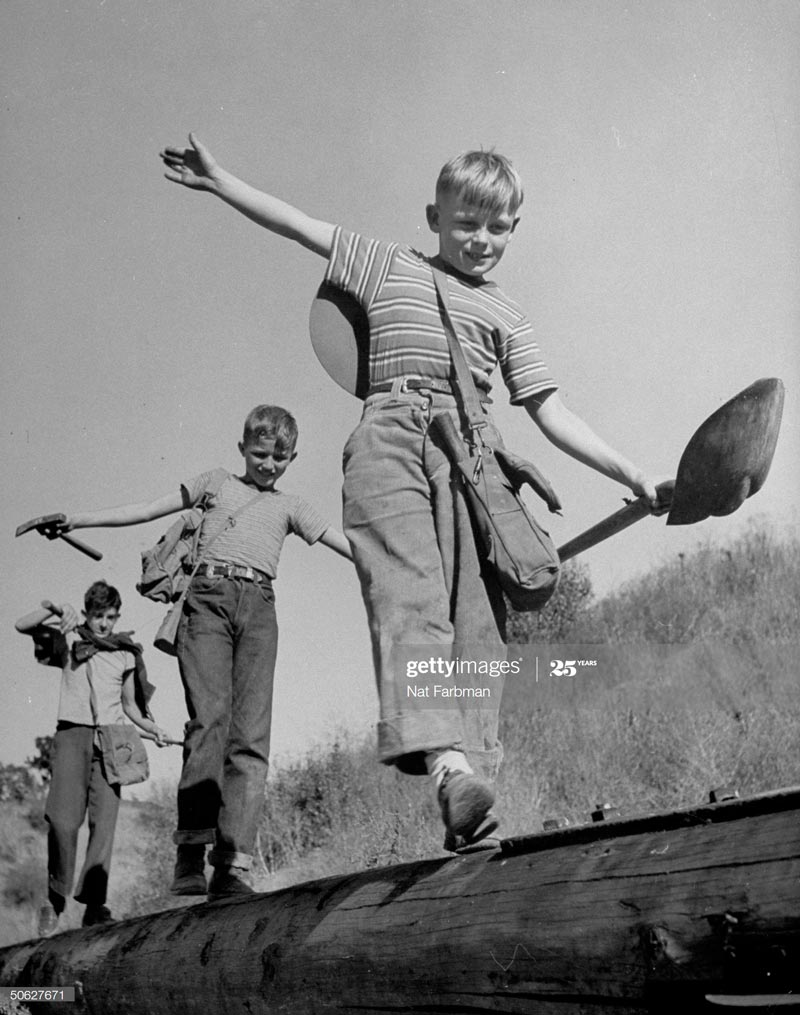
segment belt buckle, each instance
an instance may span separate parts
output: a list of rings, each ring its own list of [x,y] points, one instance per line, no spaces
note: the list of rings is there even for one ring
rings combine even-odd
[[[399,388],[401,394],[407,394],[412,392],[413,390],[408,387],[409,381],[413,379],[405,375],[401,380],[400,390]]]

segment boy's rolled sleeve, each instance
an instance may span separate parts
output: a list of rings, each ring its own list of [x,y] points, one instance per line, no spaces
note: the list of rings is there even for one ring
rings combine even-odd
[[[509,331],[502,342],[498,344],[498,360],[502,375],[510,396],[510,404],[519,406],[530,396],[549,390],[556,390],[558,386],[544,361],[539,345],[534,339],[532,326],[527,318],[523,318],[518,325]]]
[[[329,522],[325,519],[309,504],[301,498],[297,498],[290,519],[291,531],[302,538],[310,545],[318,541],[330,526]]]
[[[350,294],[367,310],[383,284],[394,256],[399,244],[368,239],[337,226],[335,230],[332,248],[325,277],[326,281]]]
[[[181,490],[186,507],[194,507],[213,484],[221,487],[221,479],[228,475],[225,469],[212,469],[196,476],[181,484]]]

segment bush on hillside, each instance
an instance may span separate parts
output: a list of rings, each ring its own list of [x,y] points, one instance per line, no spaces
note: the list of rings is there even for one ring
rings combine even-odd
[[[29,799],[34,796],[38,789],[36,782],[29,769],[21,765],[7,764],[0,764],[0,802],[14,801],[19,803]]]
[[[570,560],[562,567],[558,585],[554,593],[543,609],[537,612],[525,613],[509,610],[506,634],[508,643],[556,643],[568,640],[576,624],[586,613],[592,601],[593,593],[588,568],[580,561]]]
[[[674,560],[627,584],[598,603],[588,614],[588,628],[602,641],[645,641],[659,643],[685,643],[702,639],[715,639],[739,645],[756,640],[784,641],[795,638],[800,627],[800,543],[797,539],[781,541],[770,530],[753,526],[726,548],[707,545],[690,555],[681,554]]]

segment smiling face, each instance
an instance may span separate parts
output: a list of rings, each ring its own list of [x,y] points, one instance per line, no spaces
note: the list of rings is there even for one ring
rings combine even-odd
[[[239,449],[244,459],[247,480],[262,490],[271,490],[297,455],[293,447],[287,448],[283,442],[262,436],[257,439],[239,443]]]
[[[519,219],[508,208],[494,209],[468,203],[459,194],[444,192],[437,195],[436,203],[427,207],[428,226],[439,236],[439,255],[444,261],[463,274],[472,277],[479,278],[495,267],[502,257]]]

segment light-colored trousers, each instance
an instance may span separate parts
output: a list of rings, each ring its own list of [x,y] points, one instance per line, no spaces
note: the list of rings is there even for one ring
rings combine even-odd
[[[367,397],[361,421],[344,448],[344,529],[352,547],[368,617],[380,704],[378,735],[379,759],[412,775],[425,773],[424,753],[453,746],[465,752],[474,769],[494,779],[503,752],[497,736],[502,677],[491,679],[492,696],[487,700],[436,701],[410,696],[407,658],[458,660],[477,658],[504,660],[505,603],[495,582],[482,572],[466,501],[445,452],[428,432],[432,417],[439,412],[449,412],[460,427],[455,401],[451,395],[402,391],[398,381],[392,391]]]

